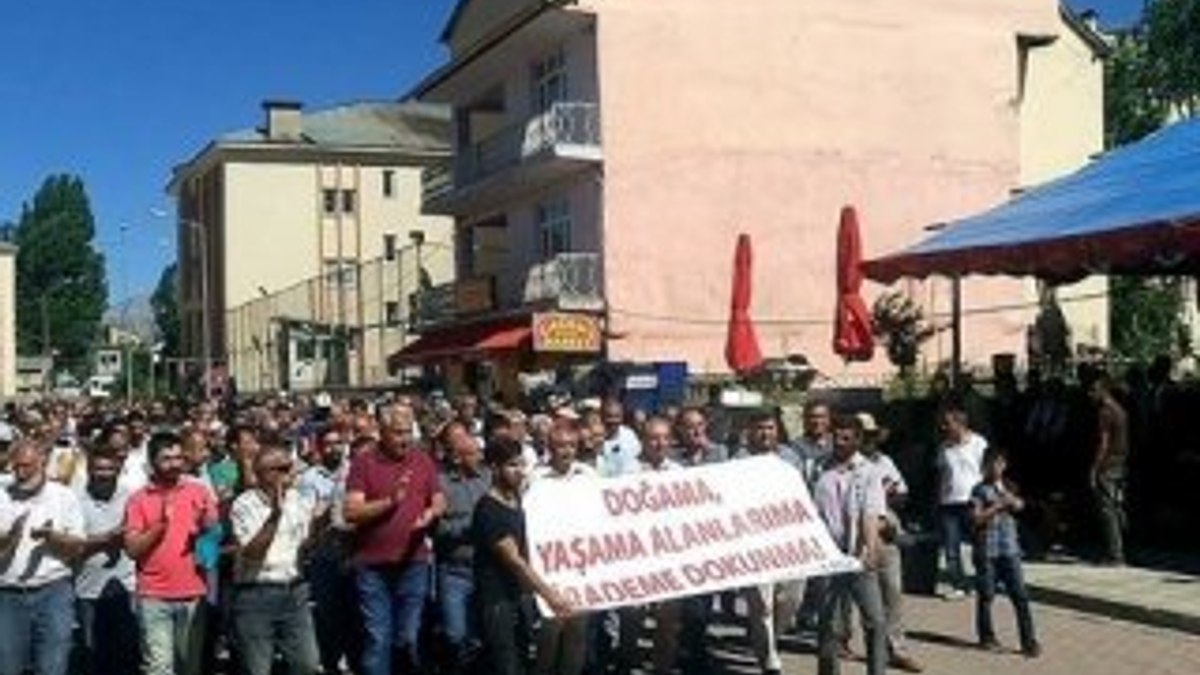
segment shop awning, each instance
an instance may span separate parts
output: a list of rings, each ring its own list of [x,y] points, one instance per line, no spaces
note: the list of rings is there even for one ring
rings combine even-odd
[[[889,283],[903,277],[990,275],[1034,276],[1055,281],[1071,281],[1093,274],[1136,274],[1159,275],[1200,273],[1200,118],[1172,125],[1137,143],[1109,152],[1078,172],[1040,186],[984,213],[948,224],[941,231],[910,248],[866,263],[863,269],[872,280]]]
[[[460,358],[477,358],[491,354],[522,349],[530,344],[532,331],[527,318],[520,323],[488,324],[456,327],[425,334],[388,358],[388,367],[393,370],[406,366]]]

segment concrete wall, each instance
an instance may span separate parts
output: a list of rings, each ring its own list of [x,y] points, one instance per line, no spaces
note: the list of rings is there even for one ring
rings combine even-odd
[[[16,395],[16,325],[15,304],[16,300],[15,277],[15,265],[16,249],[8,244],[0,243],[0,398],[8,398]]]
[[[1031,187],[1070,173],[1084,165],[1104,148],[1104,88],[1103,65],[1089,44],[1064,22],[1058,40],[1046,46],[1029,50],[1020,110],[1021,138],[1021,186]],[[1098,276],[1058,288],[1059,301],[1072,328],[1074,344],[1107,348],[1109,344],[1109,310],[1107,295],[1107,278]],[[1030,282],[1027,296],[1030,301],[1036,300],[1036,291]]]
[[[830,348],[834,295],[835,236],[839,209],[848,202],[860,208],[868,256],[893,252],[921,238],[927,225],[961,217],[1003,201],[1023,179],[1018,106],[1017,35],[1050,35],[1062,30],[1054,0],[916,1],[912,2],[815,0],[706,0],[702,9],[689,0],[598,0],[581,5],[596,14],[605,163],[603,248],[612,333],[626,336],[608,345],[615,359],[686,359],[698,370],[721,370],[734,244],[738,231],[751,233],[756,252],[754,314],[766,354],[804,353],[828,374],[845,372]],[[964,341],[969,359],[980,360],[995,351],[1022,351],[1029,311],[968,318]],[[1009,303],[1024,296],[1020,282],[970,279],[964,286],[967,307]],[[946,308],[949,296],[942,284],[910,285],[934,310]],[[853,372],[890,371],[881,356]],[[927,359],[949,353],[947,341],[927,349]]]

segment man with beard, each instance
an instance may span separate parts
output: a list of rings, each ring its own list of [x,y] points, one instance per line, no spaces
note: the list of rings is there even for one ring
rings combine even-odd
[[[134,600],[135,570],[133,562],[123,551],[123,520],[130,493],[118,483],[122,464],[111,446],[97,445],[89,455],[87,465],[88,480],[81,501],[86,538],[81,555],[82,560],[75,582],[84,645],[88,658],[88,670],[95,675],[136,672],[139,651],[136,609]]]
[[[30,671],[37,675],[64,675],[67,671],[72,628],[74,593],[71,579],[73,562],[80,552],[84,534],[83,520],[78,499],[68,487],[46,480],[46,459],[48,450],[32,440],[22,440],[13,445],[10,461],[15,481],[0,494],[0,636],[0,675],[20,675]]]
[[[211,491],[197,480],[184,480],[185,462],[179,436],[170,432],[158,432],[151,437],[147,449],[152,471],[151,482],[130,497],[126,511],[125,550],[136,563],[138,603],[144,649],[143,670],[144,675],[198,675],[201,669],[204,637],[201,601],[206,595],[205,579],[194,555],[195,542],[205,530],[216,524],[218,516],[216,503]]]

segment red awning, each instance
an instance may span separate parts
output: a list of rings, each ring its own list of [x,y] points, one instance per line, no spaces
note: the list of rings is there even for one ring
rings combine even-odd
[[[532,330],[526,321],[519,324],[486,324],[453,328],[425,334],[388,358],[388,367],[393,370],[400,367],[456,358],[477,357],[491,353],[518,350],[531,343]]]

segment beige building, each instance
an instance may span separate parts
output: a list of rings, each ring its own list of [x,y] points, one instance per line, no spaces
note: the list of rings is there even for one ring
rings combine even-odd
[[[6,242],[0,242],[0,399],[9,399],[17,393],[16,334],[16,323],[15,304],[16,300],[15,275],[16,247]]]
[[[984,3],[913,0],[905,3],[777,0],[460,0],[442,37],[450,59],[415,88],[415,97],[453,107],[455,160],[450,170],[427,173],[425,210],[456,218],[458,279],[442,295],[487,301],[453,303],[398,360],[484,365],[487,373],[553,368],[569,357],[641,362],[686,361],[693,372],[722,372],[734,244],[740,232],[750,233],[756,251],[752,310],[765,356],[802,355],[833,377],[873,376],[892,370],[881,354],[870,363],[845,366],[830,348],[835,298],[835,234],[842,205],[859,207],[868,257],[893,252],[922,239],[926,228],[1000,204],[1016,190],[1076,168],[1102,148],[1102,41],[1055,0],[1000,0]],[[979,364],[998,351],[1024,355],[1027,328],[1035,314],[1028,280],[970,279],[965,282],[965,357]],[[904,283],[942,323],[950,301],[948,282]],[[1093,302],[1077,335],[1103,343],[1103,307]],[[923,354],[931,366],[950,356],[950,338],[943,331]],[[868,303],[882,288],[867,287]]]
[[[197,377],[207,352],[218,383],[225,374],[235,377],[239,391],[381,385],[389,381],[384,355],[405,345],[411,294],[420,286],[448,280],[453,270],[452,221],[420,214],[422,169],[448,160],[450,119],[443,107],[413,103],[359,103],[306,113],[295,103],[266,102],[264,126],[220,136],[175,170],[168,191],[177,198],[182,350],[192,373]]]

